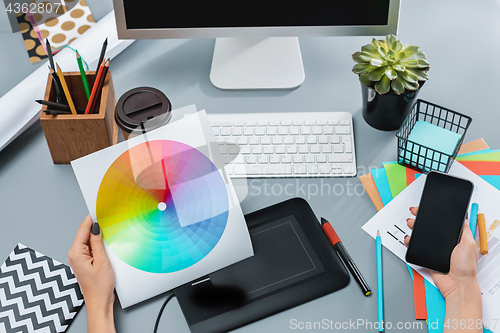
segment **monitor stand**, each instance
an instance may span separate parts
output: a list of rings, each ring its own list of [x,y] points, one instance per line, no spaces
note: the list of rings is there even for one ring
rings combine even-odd
[[[298,41],[298,37],[275,37],[271,38],[217,38],[216,40],[210,76],[211,82],[218,88],[227,90],[284,89],[290,89],[298,87],[304,80],[304,70]]]

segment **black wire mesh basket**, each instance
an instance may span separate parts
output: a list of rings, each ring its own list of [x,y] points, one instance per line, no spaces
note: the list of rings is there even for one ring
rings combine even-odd
[[[404,166],[426,173],[434,170],[446,173],[448,172],[463,142],[466,132],[472,121],[472,118],[454,111],[420,99],[415,102],[410,113],[396,135],[398,139],[398,163]],[[452,154],[450,154],[427,147],[413,141],[409,140],[410,134],[418,120],[424,121],[460,135],[460,138]]]

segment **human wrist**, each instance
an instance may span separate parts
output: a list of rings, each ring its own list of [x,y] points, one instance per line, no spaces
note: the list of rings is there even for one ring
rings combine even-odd
[[[87,324],[89,333],[111,333],[115,332],[114,322],[113,307],[113,303],[104,302],[98,303],[90,303],[86,302],[87,312]]]
[[[473,320],[482,319],[482,300],[481,291],[477,279],[473,279],[460,284],[445,296],[446,304],[446,318],[448,319]]]
[[[447,301],[452,300],[456,302],[460,302],[472,299],[481,298],[481,291],[478,283],[477,278],[474,277],[469,279],[460,281],[455,288],[451,290],[447,293],[443,295]]]

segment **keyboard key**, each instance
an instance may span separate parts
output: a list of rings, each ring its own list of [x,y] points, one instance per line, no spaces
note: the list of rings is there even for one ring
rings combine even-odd
[[[225,121],[220,124],[224,127],[231,127],[232,125],[232,123],[230,122]]]
[[[285,146],[277,146],[275,149],[275,153],[278,154],[285,154]]]
[[[317,142],[317,137],[315,136],[308,136],[307,139],[306,138],[308,144],[316,144]]]
[[[294,155],[293,158],[293,162],[296,163],[302,163],[304,162],[304,158],[303,155]]]
[[[340,120],[340,122],[339,122],[341,126],[343,126],[350,125],[350,121],[348,120]]]
[[[313,127],[312,130],[312,134],[315,135],[321,135],[323,131],[322,132],[322,127]]]
[[[321,148],[322,153],[331,153],[332,151],[332,146],[330,145],[322,145]]]
[[[213,131],[215,136],[219,136],[220,132],[220,129],[218,128],[213,128]]]
[[[227,153],[227,147],[224,145],[220,145],[219,148],[220,151],[222,155],[228,154]]]
[[[260,146],[256,146],[252,147],[252,154],[262,154],[262,147]]]
[[[328,125],[335,126],[339,125],[338,124],[338,121],[336,120],[328,120]]]
[[[304,159],[306,163],[314,163],[315,161],[315,156],[313,155],[305,155],[305,158]]]
[[[249,127],[253,127],[256,126],[256,121],[246,121],[245,124],[245,126]]]
[[[246,137],[239,137],[237,140],[237,144],[240,145],[247,145],[248,143],[248,138]]]
[[[351,154],[329,154],[328,157],[329,162],[332,163],[342,163],[353,162],[353,159]]]
[[[232,135],[235,136],[241,136],[242,134],[242,129],[240,128],[232,128]]]
[[[263,148],[263,153],[266,154],[274,154],[274,147],[272,146],[266,146],[264,147]]]
[[[336,130],[336,134],[340,135],[341,134],[349,134],[351,133],[350,128],[350,126],[344,126],[340,127],[337,127]]]
[[[234,157],[235,156],[226,155],[222,157],[224,158],[223,159],[225,164],[229,164],[233,161]]]
[[[254,133],[254,128],[244,128],[243,133],[243,135],[248,136],[252,136]]]
[[[228,128],[222,128],[220,132],[220,135],[223,136],[229,136],[231,134],[231,130]]]
[[[342,174],[342,169],[332,169],[331,172],[333,174]]]
[[[228,154],[234,155],[238,155],[240,150],[238,146],[234,145],[230,145],[229,147],[228,145]]]
[[[220,122],[216,121],[212,122],[211,121],[211,126],[214,127],[219,127],[220,126]]]
[[[277,128],[273,127],[268,127],[266,133],[268,135],[276,135],[277,133]]]
[[[318,155],[316,158],[317,163],[326,163],[327,161],[327,156],[323,155]]]
[[[320,165],[319,168],[319,172],[322,174],[330,174],[330,169],[328,165]]]
[[[340,164],[331,164],[331,168],[334,169],[341,169],[342,167],[342,165]]]
[[[243,146],[245,147],[241,147],[240,154],[250,154],[251,152],[251,147],[247,146]]]
[[[313,126],[315,125],[315,121],[313,120],[305,120],[304,123],[305,126]]]
[[[265,128],[260,127],[260,128],[258,127],[256,128],[255,129],[254,134],[258,136],[263,136],[265,133]]]
[[[282,128],[284,127],[280,127],[279,129],[278,127],[278,135],[287,135],[288,133],[288,128],[286,127]]]
[[[269,137],[263,137],[260,139],[261,145],[270,145],[271,143],[271,138]]]
[[[298,150],[299,154],[305,154],[309,153],[309,151],[308,146],[304,145],[302,145],[298,147]]]
[[[327,144],[328,142],[328,137],[326,136],[322,136],[318,137],[318,143],[321,144]]]
[[[267,155],[259,155],[258,158],[258,163],[261,164],[267,164],[269,159]]]
[[[336,144],[340,143],[340,137],[336,135],[333,135],[329,137],[331,145],[332,144]]]
[[[292,122],[293,126],[301,126],[303,125],[303,121],[299,120],[295,120]]]
[[[291,126],[292,124],[292,122],[290,121],[281,121],[281,125],[284,126]]]
[[[296,174],[307,174],[307,166],[305,165],[293,165],[293,173]]]
[[[324,134],[329,135],[333,135],[334,133],[334,127],[328,126],[324,128]]]
[[[291,127],[289,132],[291,132],[288,134],[293,135],[299,135],[300,133],[300,127]]]
[[[245,158],[244,156],[240,155],[239,155],[234,159],[234,163],[237,164],[244,164]]]
[[[292,156],[288,155],[285,155],[281,157],[281,162],[284,163],[291,163],[292,161]]]
[[[335,144],[331,145],[333,146],[333,152],[336,153],[342,153],[343,151],[343,145],[341,144]]]
[[[286,137],[283,139],[283,143],[286,145],[289,145],[294,143],[294,138],[292,137]]]
[[[258,121],[257,124],[257,126],[262,127],[267,126],[268,124],[268,122],[266,121]]]
[[[280,156],[273,155],[271,156],[270,156],[269,160],[271,164],[276,164],[280,163]]]
[[[310,153],[315,154],[321,153],[320,152],[320,147],[316,145],[312,145],[314,146],[310,146]]]
[[[251,137],[249,140],[249,144],[252,145],[258,145],[260,140],[259,139],[258,137]]]
[[[301,129],[300,130],[302,135],[310,135],[311,133],[311,128],[309,127],[301,127]]]
[[[280,122],[278,121],[270,121],[269,124],[269,126],[279,126]]]
[[[226,138],[226,143],[229,143],[235,145],[236,143],[236,138],[228,137],[230,138]]]
[[[318,165],[309,165],[308,168],[308,174],[318,174]]]
[[[352,143],[350,139],[350,138],[343,140],[345,148],[345,151],[348,153],[352,153]],[[344,136],[343,138],[345,138]]]
[[[287,154],[296,154],[297,152],[297,146],[287,146]]]
[[[234,169],[232,165],[225,165],[225,168],[224,168],[227,174],[231,176],[232,175],[234,174],[234,170],[233,172]]]
[[[235,121],[234,123],[233,121],[233,126],[236,127],[242,127],[244,126],[244,122],[240,121]]]
[[[316,123],[316,125],[320,126],[324,126],[327,125],[327,121],[325,120],[317,120]]]
[[[295,143],[301,145],[301,144],[305,144],[305,137],[301,136],[299,136],[295,138]]]
[[[272,144],[275,145],[281,145],[283,142],[283,138],[281,137],[273,137],[272,140]]]
[[[355,168],[353,166],[349,165],[347,166],[345,166],[341,169],[343,170],[343,174],[348,175],[354,175],[355,173]]]
[[[256,156],[248,155],[250,156],[246,156],[246,163],[249,164],[255,164],[256,162]]]

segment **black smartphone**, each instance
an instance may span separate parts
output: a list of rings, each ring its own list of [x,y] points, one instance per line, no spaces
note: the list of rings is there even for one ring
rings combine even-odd
[[[473,189],[473,183],[467,180],[451,176],[435,171],[428,173],[425,184],[409,245],[406,254],[406,261],[424,267],[443,273],[448,273],[450,269],[450,260],[453,249],[459,243],[466,215]]]

